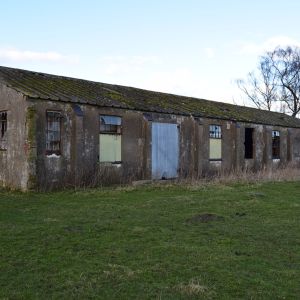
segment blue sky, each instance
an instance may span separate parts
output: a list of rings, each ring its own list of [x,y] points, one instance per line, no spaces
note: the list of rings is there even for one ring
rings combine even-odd
[[[12,0],[1,3],[0,34],[0,65],[15,67],[93,80],[103,82],[119,84],[227,102],[236,102],[243,105],[243,100],[233,81],[244,76],[256,67],[259,55],[279,45],[293,45],[300,46],[299,13],[300,9],[300,1],[255,0],[249,1],[233,0],[229,1],[159,0],[148,1],[124,0],[97,1],[43,0]]]

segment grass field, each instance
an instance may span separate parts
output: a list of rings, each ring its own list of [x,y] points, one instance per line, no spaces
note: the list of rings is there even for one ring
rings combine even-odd
[[[92,298],[109,299],[300,299],[300,182],[247,185],[209,186],[199,188],[167,187],[147,187],[40,193],[0,192],[0,299],[88,299]]]

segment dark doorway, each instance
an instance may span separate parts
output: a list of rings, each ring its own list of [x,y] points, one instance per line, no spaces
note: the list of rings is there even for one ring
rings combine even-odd
[[[245,159],[252,159],[253,157],[253,135],[254,129],[252,128],[245,128],[245,144],[244,142],[245,148]]]
[[[272,159],[280,159],[280,132],[278,131],[272,131]]]

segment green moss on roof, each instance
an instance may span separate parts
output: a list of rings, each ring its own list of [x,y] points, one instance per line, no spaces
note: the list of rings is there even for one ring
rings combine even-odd
[[[300,127],[300,120],[281,113],[271,112],[248,107],[234,105],[226,103],[211,101],[189,97],[151,91],[130,87],[102,83],[47,74],[34,72],[23,70],[4,67],[0,67],[0,82],[32,98],[79,103],[85,103],[105,107],[112,107],[152,112],[170,113],[180,115],[192,115],[198,117],[206,117],[245,122],[274,125],[289,127]]]

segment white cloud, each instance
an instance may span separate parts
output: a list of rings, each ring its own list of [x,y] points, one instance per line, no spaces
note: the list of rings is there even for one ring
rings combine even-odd
[[[60,53],[52,51],[45,52],[41,52],[25,50],[20,50],[12,48],[0,48],[0,59],[9,61],[26,62],[30,61],[31,62],[39,61],[40,62],[46,62],[65,63],[70,64],[77,63],[79,60],[78,56],[72,55],[63,55]]]
[[[207,84],[203,82],[200,83],[189,69],[179,68],[172,71],[160,71],[151,73],[149,77],[145,81],[143,84],[146,88],[154,90],[173,93],[182,94],[187,94],[191,95],[197,93],[201,88]]]
[[[188,96],[219,101],[232,103],[232,96],[229,83],[225,82],[218,83],[218,88],[216,88],[215,82],[209,78],[201,76],[188,68],[178,68],[171,71],[163,71],[155,72],[151,73],[148,77],[138,82],[139,87],[151,90],[175,94]]]
[[[145,66],[149,66],[159,64],[161,61],[159,57],[155,56],[107,56],[99,59],[99,63],[103,65],[105,73],[108,75],[112,75],[117,74],[130,72],[134,71],[138,71],[142,70]]]
[[[211,59],[215,57],[215,50],[212,48],[208,47],[204,49],[204,52],[207,58]]]
[[[266,40],[262,43],[244,43],[241,48],[240,53],[245,54],[254,54],[258,55],[262,54],[267,51],[271,51],[275,49],[275,48],[279,46],[283,47],[290,46],[295,46],[300,47],[300,41],[297,40],[286,36],[275,36],[277,37],[273,37]]]
[[[170,66],[170,61],[165,57],[163,58],[155,56],[121,56],[107,56],[97,59],[100,67],[98,72],[93,79],[96,81],[102,81],[111,83],[115,83],[126,86],[132,86],[144,89],[187,96],[223,101],[224,102],[232,102],[232,96],[230,88],[230,83],[226,82],[216,84],[215,74],[212,76],[208,76],[207,72],[201,73],[198,68],[194,69],[189,67],[174,67]],[[206,58],[210,57],[213,58],[216,51],[212,48],[204,48],[202,53]]]

